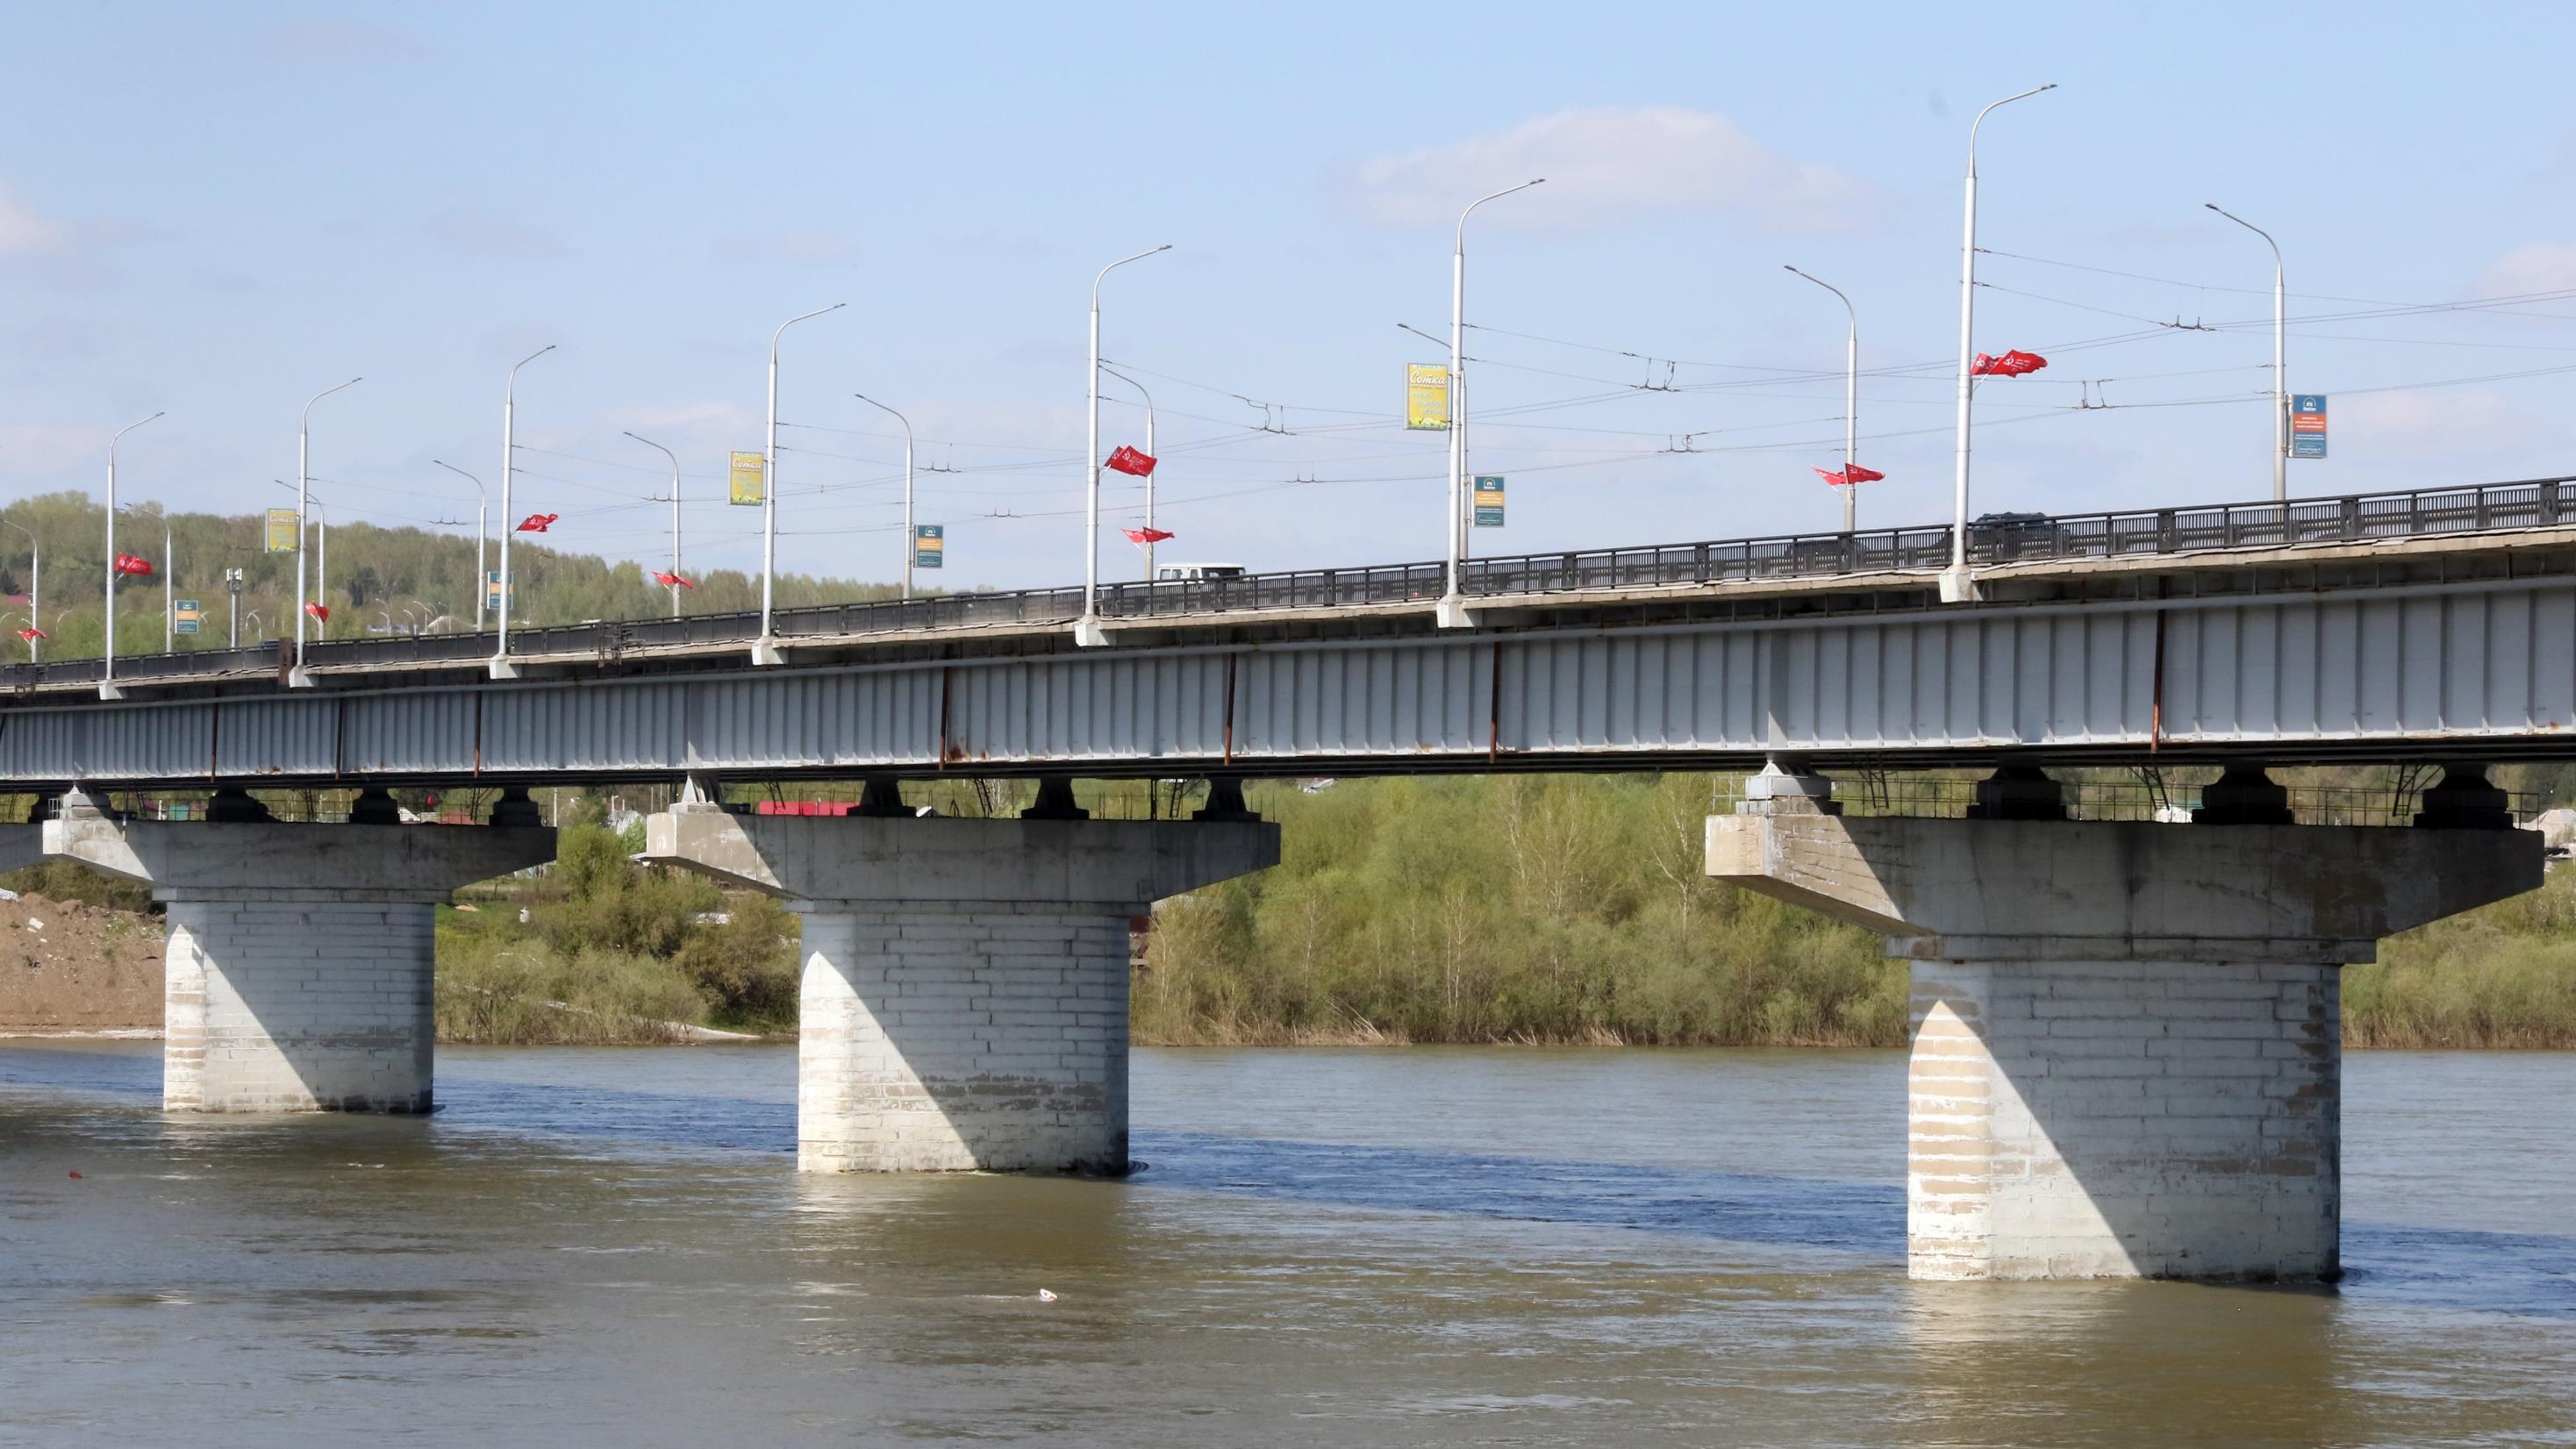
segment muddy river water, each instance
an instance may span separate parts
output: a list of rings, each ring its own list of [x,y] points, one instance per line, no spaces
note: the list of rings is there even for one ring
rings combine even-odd
[[[2576,1442],[2576,1055],[2356,1053],[2347,1060],[2344,1284],[2304,1290],[2141,1284],[1911,1284],[1903,1277],[1902,1059],[1899,1053],[1468,1050],[1139,1051],[1133,1079],[1138,1175],[1122,1182],[982,1178],[818,1179],[793,1173],[793,1049],[442,1050],[434,1118],[177,1119],[157,1111],[158,1044],[0,1042],[0,1444],[810,1445],[959,1440],[1114,1445],[2534,1444]]]

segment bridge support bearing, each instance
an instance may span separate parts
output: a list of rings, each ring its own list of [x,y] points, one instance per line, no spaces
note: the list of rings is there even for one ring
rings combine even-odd
[[[1123,1173],[1128,1167],[1127,1049],[1131,919],[1160,899],[1276,864],[1279,827],[1261,823],[1020,819],[767,817],[676,810],[648,817],[646,857],[786,899],[802,917],[804,937],[799,1063],[798,1166],[803,1171],[1061,1171]]]
[[[434,907],[461,885],[552,859],[553,830],[350,824],[167,823],[113,820],[76,795],[60,817],[43,825],[43,852],[145,883],[168,909],[163,1106],[170,1111],[245,1113],[324,1111],[425,1112],[432,1108]]]
[[[2435,832],[2382,828],[1917,819],[1745,814],[1709,820],[1708,873],[1882,932],[1891,955],[1911,962],[1908,1189],[1908,1273],[1916,1279],[2150,1277],[2275,1280],[2330,1279],[2339,1275],[2340,965],[2373,958],[2377,938],[2539,886],[2543,847],[2533,831]]]

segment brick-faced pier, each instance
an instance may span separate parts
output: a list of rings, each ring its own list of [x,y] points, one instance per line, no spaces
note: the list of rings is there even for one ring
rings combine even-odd
[[[457,887],[552,859],[556,832],[546,828],[380,824],[168,823],[117,820],[76,792],[42,829],[46,852],[147,884],[168,912],[163,1102],[166,1110],[230,1113],[317,1111],[427,1112],[433,1106],[434,911]]]
[[[1125,1171],[1128,1164],[1128,1043],[1129,919],[1160,899],[1276,864],[1278,827],[1252,820],[1162,821],[751,816],[699,803],[647,818],[647,857],[781,897],[804,921],[798,1108],[798,1166],[805,1171]]]
[[[2379,938],[2540,885],[2542,841],[2524,830],[1838,817],[1816,787],[1775,783],[1738,814],[1709,820],[1708,873],[1883,932],[1891,955],[1910,961],[1913,1039],[1908,1079],[1908,1255],[1913,1278],[2157,1277],[2300,1280],[2339,1275],[2340,967],[2373,958]]]

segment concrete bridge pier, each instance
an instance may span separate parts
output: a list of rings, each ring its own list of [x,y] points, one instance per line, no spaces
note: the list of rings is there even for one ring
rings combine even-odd
[[[797,1165],[810,1172],[991,1170],[1123,1173],[1128,1167],[1128,1001],[1131,918],[1161,899],[1277,864],[1278,826],[1253,820],[1089,821],[1073,808],[1069,789],[1045,789],[1030,816],[1013,819],[909,818],[894,812],[836,818],[740,815],[688,793],[674,810],[648,817],[646,857],[785,899],[803,920]]]
[[[1849,818],[1818,809],[1823,791],[1775,785],[1708,825],[1708,873],[1884,933],[1890,955],[1911,962],[1913,1027],[1908,1092],[1908,1271],[1916,1279],[2146,1277],[2271,1280],[2334,1279],[2339,1267],[2340,966],[2373,958],[2378,938],[2539,886],[2542,840],[2518,829],[2295,826],[2257,772],[2235,776],[2194,825],[2066,821],[2043,777],[2009,773],[1981,791],[1977,819]],[[2429,825],[2493,824],[2486,813],[2430,810]]]
[[[219,793],[206,824],[117,819],[76,790],[41,827],[44,855],[76,861],[148,885],[166,910],[164,1110],[223,1113],[326,1111],[425,1112],[432,1108],[434,911],[457,887],[553,859],[556,832],[545,828],[400,825],[381,791],[362,796],[352,824],[277,823],[243,791]]]

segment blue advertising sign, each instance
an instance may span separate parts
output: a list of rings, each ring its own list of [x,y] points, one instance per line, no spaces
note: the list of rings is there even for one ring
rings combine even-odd
[[[2291,457],[2305,459],[2322,459],[2328,456],[2327,445],[2328,434],[2327,399],[2325,395],[2300,394],[2292,396],[2291,427]]]

